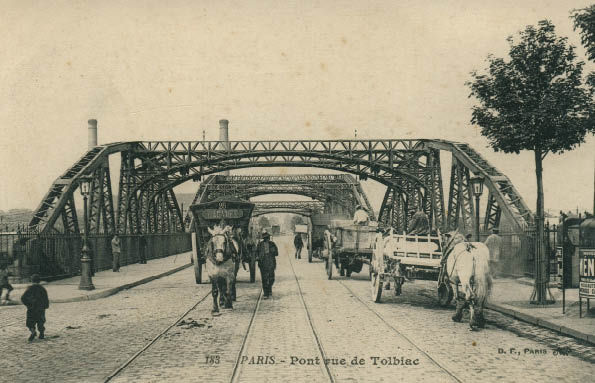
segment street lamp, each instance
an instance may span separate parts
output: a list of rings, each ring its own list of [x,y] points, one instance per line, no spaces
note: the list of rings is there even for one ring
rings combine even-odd
[[[474,197],[475,195],[475,211],[476,215],[475,220],[476,220],[475,225],[475,233],[476,241],[480,243],[480,216],[479,201],[480,197],[483,192],[483,184],[484,180],[482,176],[476,175],[478,176],[471,177],[470,181],[472,186]]]
[[[95,288],[92,282],[91,273],[91,259],[89,256],[89,250],[87,242],[88,225],[87,210],[87,200],[89,193],[91,180],[88,178],[82,178],[80,185],[80,190],[84,203],[84,230],[81,263],[81,277],[79,286],[79,290],[93,290]]]

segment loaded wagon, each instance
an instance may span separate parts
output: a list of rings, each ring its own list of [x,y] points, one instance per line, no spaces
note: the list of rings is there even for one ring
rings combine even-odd
[[[205,251],[205,246],[211,237],[207,229],[219,224],[228,225],[232,227],[236,239],[240,246],[242,261],[249,263],[250,278],[250,282],[254,283],[256,266],[255,254],[246,250],[246,242],[248,238],[250,219],[255,205],[251,202],[232,197],[224,197],[212,201],[191,205],[190,208],[194,217],[194,228],[192,228],[192,256],[195,274],[196,283],[200,284],[202,280],[202,266],[206,262]]]
[[[378,234],[376,238],[370,270],[371,274],[371,281],[372,299],[376,302],[380,302],[383,289],[394,288],[395,295],[400,295],[402,291],[402,286],[407,280],[422,279],[436,280],[439,303],[444,306],[448,305],[453,297],[453,291],[446,279],[445,271],[441,261],[443,254],[441,237],[437,235],[416,235],[394,234],[391,229],[390,233],[385,236]]]
[[[353,272],[357,273],[361,272],[364,263],[369,264],[372,258],[378,225],[377,222],[370,222],[366,225],[361,225],[353,224],[353,220],[332,220],[329,230],[325,231],[325,247],[326,251],[322,255],[325,260],[325,266],[328,279],[332,279],[333,267],[332,269],[333,262],[340,273],[340,275],[350,277]]]

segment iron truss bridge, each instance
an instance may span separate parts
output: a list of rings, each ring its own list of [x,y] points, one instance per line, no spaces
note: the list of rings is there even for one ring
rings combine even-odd
[[[255,207],[251,215],[254,217],[266,214],[279,213],[291,213],[309,217],[314,214],[319,214],[324,212],[325,205],[324,202],[314,201],[259,201],[255,203]]]
[[[253,197],[269,194],[293,194],[305,196],[324,203],[323,213],[333,214],[343,216],[353,216],[355,205],[360,204],[372,211],[370,203],[359,182],[355,177],[349,174],[334,175],[330,174],[305,174],[301,175],[229,176],[212,175],[200,184],[192,204],[209,202],[223,196],[233,196],[247,200]],[[185,218],[186,226],[191,225],[193,216],[189,213]]]
[[[483,176],[488,192],[488,202],[481,213],[485,218],[485,229],[498,226],[502,215],[515,229],[520,230],[533,223],[533,215],[509,179],[490,164],[467,144],[442,140],[371,140],[219,141],[175,141],[125,142],[102,145],[91,149],[54,181],[38,206],[29,225],[30,229],[45,232],[79,233],[74,194],[84,178],[91,179],[91,191],[89,207],[90,231],[112,233],[171,232],[184,231],[185,225],[173,188],[190,180],[201,181],[203,177],[228,170],[259,167],[312,167],[335,170],[375,180],[388,187],[379,214],[379,221],[404,231],[418,206],[425,210],[434,226],[445,229],[457,227],[468,231],[472,230],[475,209],[470,182],[470,175]],[[113,201],[108,158],[116,153],[121,156],[117,201]],[[442,152],[452,153],[449,190],[445,201],[440,160]]]

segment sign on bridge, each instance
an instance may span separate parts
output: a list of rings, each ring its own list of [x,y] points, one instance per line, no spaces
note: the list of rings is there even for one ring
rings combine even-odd
[[[227,210],[219,209],[205,209],[199,213],[203,219],[211,220],[212,219],[237,219],[243,217],[243,211],[238,209],[231,209]]]
[[[583,298],[595,298],[595,249],[580,249],[579,256],[579,296]]]

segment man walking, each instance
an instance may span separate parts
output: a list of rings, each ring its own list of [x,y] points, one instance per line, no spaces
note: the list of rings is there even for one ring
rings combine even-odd
[[[296,250],[295,254],[295,258],[297,259],[301,259],[301,253],[303,246],[303,242],[300,233],[296,233],[295,237],[294,238],[294,245]]]
[[[489,263],[492,276],[495,277],[499,271],[500,265],[500,258],[502,243],[502,238],[498,235],[499,231],[497,228],[494,228],[492,232],[485,241],[485,245],[489,248],[490,256]]]
[[[30,330],[31,334],[28,339],[29,342],[33,341],[36,335],[36,325],[39,332],[39,339],[44,339],[44,333],[45,329],[44,324],[46,320],[45,315],[45,310],[49,308],[49,301],[46,289],[40,285],[40,275],[34,274],[31,278],[33,284],[29,286],[21,298],[22,303],[27,307],[26,320],[26,327]]]
[[[120,240],[119,235],[115,234],[111,242],[112,249],[113,265],[113,272],[119,272],[120,266],[120,251],[121,253],[120,244]]]
[[[256,249],[259,269],[260,269],[264,296],[264,299],[268,299],[272,294],[272,288],[275,279],[276,259],[278,255],[278,249],[274,242],[270,241],[270,234],[264,229],[262,233],[262,241],[259,242]]]
[[[139,263],[142,264],[147,264],[146,257],[147,242],[145,236],[146,235],[141,234],[139,238]]]

